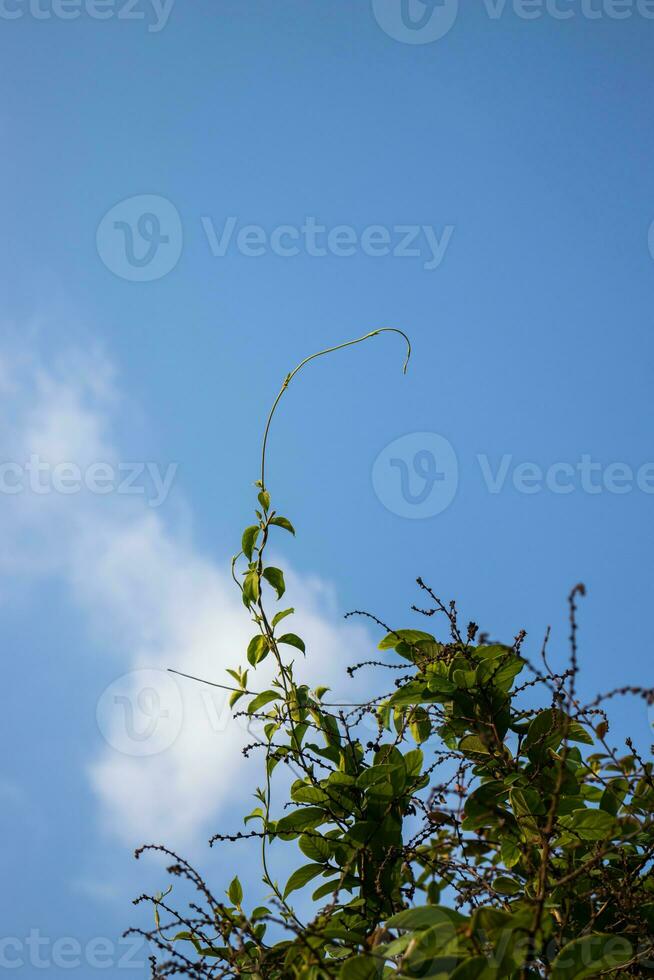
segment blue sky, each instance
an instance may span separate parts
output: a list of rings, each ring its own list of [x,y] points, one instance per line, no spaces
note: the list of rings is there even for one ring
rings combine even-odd
[[[419,574],[498,639],[526,627],[534,654],[548,622],[561,663],[567,634],[565,595],[577,580],[587,583],[580,633],[587,693],[629,682],[650,683],[654,448],[651,419],[654,182],[652,108],[654,22],[647,2],[447,3],[430,10],[411,0],[414,28],[401,21],[399,0],[368,3],[226,0],[105,5],[101,21],[91,3],[5,0],[0,13],[1,128],[0,379],[2,462],[23,466],[34,453],[49,466],[106,464],[115,478],[108,492],[35,493],[23,468],[10,470],[22,492],[0,494],[0,607],[5,655],[0,801],[2,892],[3,952],[19,976],[62,975],[94,975],[92,939],[106,940],[104,976],[124,976],[132,961],[116,937],[136,918],[128,899],[163,879],[157,866],[133,867],[130,848],[145,838],[172,840],[201,860],[220,888],[230,869],[202,846],[210,832],[237,824],[257,769],[240,765],[241,731],[220,721],[220,706],[185,687],[160,690],[183,712],[183,725],[172,714],[151,755],[134,755],[109,708],[163,666],[192,666],[220,680],[224,667],[238,662],[250,631],[227,583],[228,561],[249,518],[264,416],[286,372],[308,353],[385,325],[408,332],[415,351],[405,378],[401,340],[389,334],[312,365],[290,388],[271,436],[269,486],[299,532],[282,553],[310,647],[307,670],[338,684],[344,666],[372,647],[374,633],[340,620],[354,606],[406,625]],[[639,703],[616,708],[616,732],[629,727],[644,746],[650,737],[646,709]],[[132,482],[139,493],[118,492],[130,465],[150,463]],[[172,479],[160,500],[153,479]]]

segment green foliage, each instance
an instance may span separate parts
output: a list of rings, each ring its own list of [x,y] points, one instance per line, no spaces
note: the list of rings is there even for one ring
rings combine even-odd
[[[652,692],[634,687],[583,704],[578,695],[575,605],[581,586],[571,593],[572,651],[569,666],[556,672],[545,653],[537,666],[524,653],[524,633],[507,645],[486,643],[474,623],[461,631],[454,604],[444,605],[420,579],[418,584],[429,603],[424,615],[441,617],[446,627],[443,638],[418,629],[388,629],[379,644],[396,683],[365,704],[340,705],[325,701],[326,687],[311,691],[296,674],[296,655],[305,653],[305,642],[294,632],[277,633],[277,628],[294,610],[268,611],[285,593],[284,572],[264,562],[272,528],[295,532],[287,519],[279,517],[264,482],[265,442],[255,522],[243,532],[242,553],[233,561],[234,577],[257,632],[246,651],[252,677],[266,656],[274,659],[275,676],[268,690],[254,691],[246,669],[231,670],[233,703],[245,698],[243,711],[263,722],[264,786],[256,791],[257,807],[246,818],[247,830],[261,847],[262,879],[270,894],[266,904],[250,910],[238,877],[227,887],[227,903],[217,900],[199,874],[175,854],[171,873],[193,882],[203,902],[182,915],[170,906],[167,894],[153,897],[156,929],[146,935],[162,952],[151,976],[248,977],[257,980],[372,980],[378,978],[455,978],[461,980],[654,976],[654,787],[652,762],[643,760],[629,740],[623,753],[609,743],[605,699],[626,692],[652,701]],[[280,761],[294,776],[287,808],[273,814],[272,779]],[[283,886],[272,879],[267,868],[270,848],[283,846],[297,866]],[[303,918],[293,903],[297,894],[314,902],[312,914]]]

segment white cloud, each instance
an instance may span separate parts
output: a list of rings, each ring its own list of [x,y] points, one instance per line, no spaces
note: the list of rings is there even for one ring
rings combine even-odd
[[[84,613],[103,650],[116,661],[117,683],[99,699],[98,720],[107,744],[89,766],[89,777],[99,802],[102,825],[111,835],[131,846],[146,841],[164,841],[178,848],[192,847],[218,828],[218,818],[245,802],[257,783],[257,763],[245,764],[240,750],[252,737],[225,712],[226,693],[163,673],[168,666],[222,683],[230,681],[224,669],[244,662],[244,650],[253,629],[229,574],[228,557],[216,564],[170,525],[170,509],[151,511],[142,497],[98,496],[84,491],[70,496],[59,493],[37,494],[28,489],[2,497],[0,524],[0,574],[50,575],[65,583],[72,603]],[[5,460],[22,461],[34,453],[53,464],[71,460],[82,468],[100,460],[118,464],[121,448],[114,444],[114,421],[122,403],[111,364],[104,355],[73,350],[47,366],[16,348],[0,352],[0,428]],[[290,572],[287,576],[289,602],[299,609],[292,628],[307,640],[308,658],[299,666],[309,683],[341,681],[346,664],[364,658],[369,646],[364,628],[339,621],[332,592],[318,579],[308,581]]]

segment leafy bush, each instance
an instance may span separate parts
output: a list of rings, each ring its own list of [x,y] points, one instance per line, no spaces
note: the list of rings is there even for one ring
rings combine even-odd
[[[236,876],[222,899],[215,897],[201,876],[183,859],[158,845],[173,860],[169,872],[190,882],[200,895],[184,914],[171,907],[169,893],[139,898],[155,905],[155,929],[144,933],[161,953],[152,959],[152,977],[249,977],[253,980],[413,978],[455,978],[459,980],[550,977],[555,980],[600,976],[625,977],[654,976],[654,787],[651,762],[643,760],[629,739],[623,754],[610,744],[605,702],[619,693],[653,700],[652,690],[625,687],[584,704],[577,695],[576,603],[584,588],[577,585],[570,595],[571,651],[568,667],[559,672],[550,665],[546,640],[538,664],[523,653],[524,632],[509,644],[489,643],[474,623],[461,628],[454,603],[446,605],[418,578],[426,608],[415,611],[445,624],[443,637],[418,629],[385,629],[379,647],[386,659],[355,666],[393,672],[392,687],[364,704],[333,704],[326,688],[309,689],[297,674],[295,662],[305,654],[304,640],[289,630],[283,571],[266,563],[272,532],[295,533],[290,521],[276,511],[265,483],[265,447],[272,417],[286,386],[309,358],[286,378],[266,426],[255,522],[243,533],[241,554],[233,561],[234,577],[256,630],[247,650],[248,666],[229,671],[234,684],[230,703],[263,723],[264,780],[242,836],[259,840],[263,880],[270,894],[266,905],[252,909]],[[281,885],[268,872],[269,848],[286,841],[291,863],[301,851],[302,862]],[[289,807],[273,814],[272,781],[278,767],[293,774]],[[276,674],[269,688],[260,691],[254,681],[259,663],[272,657]],[[315,905],[307,922],[300,917],[293,899],[310,891]],[[281,607],[270,612],[269,597]]]

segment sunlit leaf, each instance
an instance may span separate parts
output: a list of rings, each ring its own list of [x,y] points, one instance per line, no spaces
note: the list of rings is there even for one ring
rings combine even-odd
[[[282,516],[276,516],[269,522],[273,525],[278,526],[286,530],[295,536],[295,530],[293,526],[290,521],[286,518]]]
[[[305,653],[305,645],[303,640],[295,634],[291,633],[287,633],[279,637],[277,641],[279,643],[283,643],[295,647],[303,653]]]
[[[283,895],[285,898],[294,891],[301,888],[324,871],[324,866],[320,864],[312,864],[303,865],[293,873],[288,880]]]
[[[267,704],[274,700],[278,700],[282,699],[282,695],[278,692],[271,690],[267,690],[257,695],[248,706],[248,713],[252,714],[258,711]]]
[[[251,560],[254,548],[261,529],[260,529],[259,525],[252,525],[245,529],[242,538],[242,548],[243,552],[248,559]]]
[[[240,906],[243,898],[243,890],[240,882],[238,876],[233,878],[227,893],[230,900],[235,906]]]
[[[283,573],[281,570],[272,566],[270,566],[263,570],[263,576],[276,591],[278,600],[285,593],[285,583]]]

